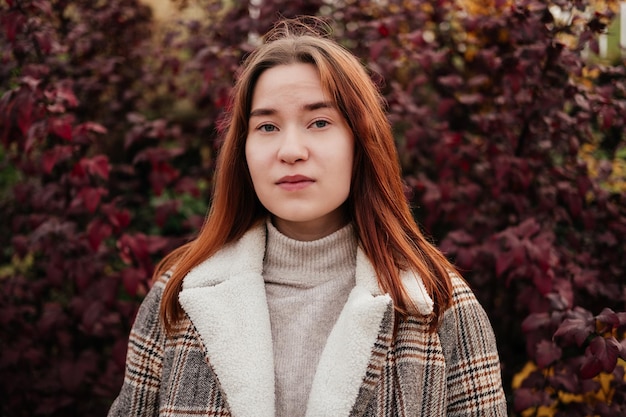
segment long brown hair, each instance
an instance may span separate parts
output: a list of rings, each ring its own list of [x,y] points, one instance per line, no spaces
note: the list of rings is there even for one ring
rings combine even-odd
[[[450,303],[451,295],[450,273],[455,270],[446,257],[423,236],[414,220],[404,195],[400,168],[390,125],[384,111],[384,101],[365,69],[353,55],[335,42],[318,33],[318,29],[300,21],[286,20],[277,25],[265,38],[264,43],[247,57],[232,92],[232,102],[224,141],[217,160],[212,203],[205,221],[196,239],[170,253],[157,267],[156,276],[171,268],[172,274],[165,288],[160,313],[167,329],[171,330],[175,322],[182,318],[184,314],[178,300],[184,278],[188,272],[228,243],[237,240],[248,230],[269,215],[254,192],[244,153],[253,91],[256,83],[263,71],[276,66],[297,63],[311,63],[318,69],[323,87],[335,103],[350,127],[355,139],[355,153],[350,194],[346,205],[350,220],[354,223],[360,246],[373,265],[382,291],[390,295],[400,317],[405,317],[411,302],[400,280],[400,271],[409,269],[418,273],[435,303],[431,330],[435,329],[439,318]]]

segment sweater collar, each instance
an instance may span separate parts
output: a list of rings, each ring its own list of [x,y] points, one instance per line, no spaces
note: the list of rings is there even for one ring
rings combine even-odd
[[[358,243],[354,231],[354,226],[350,223],[330,235],[314,241],[298,241],[283,235],[268,218],[266,223],[267,233],[267,240],[264,263],[264,275],[267,282],[291,285],[301,287],[313,287],[337,276],[354,275]]]

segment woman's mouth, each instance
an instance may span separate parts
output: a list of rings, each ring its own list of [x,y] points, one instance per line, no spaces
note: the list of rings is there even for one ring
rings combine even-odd
[[[301,175],[284,176],[276,182],[279,187],[287,191],[295,191],[303,189],[307,187],[315,182],[314,180],[308,177]]]

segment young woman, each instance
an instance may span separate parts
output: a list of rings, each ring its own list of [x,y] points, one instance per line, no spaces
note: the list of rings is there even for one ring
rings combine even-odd
[[[108,416],[348,417],[355,416],[506,416],[506,409],[494,336],[485,312],[446,258],[421,235],[403,195],[400,170],[392,136],[379,93],[358,60],[339,45],[297,22],[283,22],[266,37],[266,42],[247,58],[234,89],[228,130],[218,160],[213,199],[208,217],[197,238],[166,257],[157,274],[158,278],[142,304],[130,336],[125,383]]]

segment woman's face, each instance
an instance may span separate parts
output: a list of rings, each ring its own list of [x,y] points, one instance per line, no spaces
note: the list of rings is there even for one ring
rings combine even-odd
[[[256,83],[253,93],[245,151],[246,158],[255,191],[260,201],[272,215],[275,226],[285,235],[298,240],[315,240],[336,231],[345,224],[345,214],[342,206],[349,195],[354,152],[354,139],[352,133],[340,112],[323,90],[316,66],[298,63],[276,66],[263,72]]]

